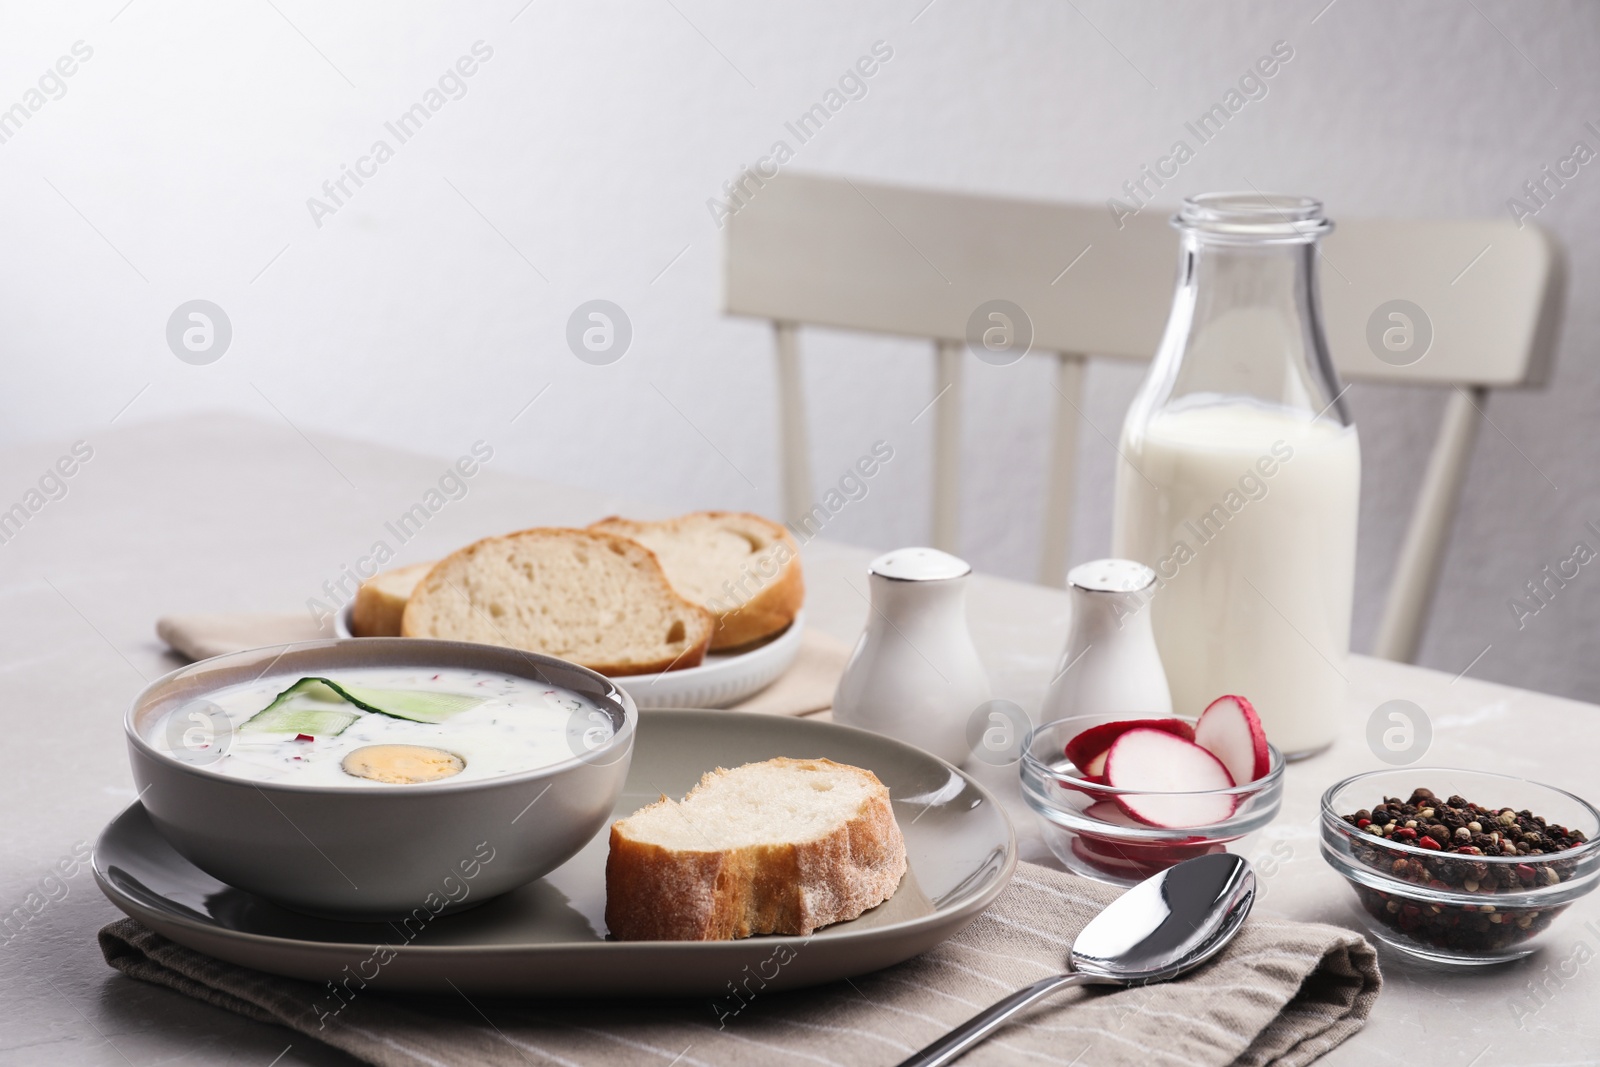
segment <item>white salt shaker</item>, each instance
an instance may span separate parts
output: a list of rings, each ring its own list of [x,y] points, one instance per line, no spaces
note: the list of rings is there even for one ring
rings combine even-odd
[[[1066,645],[1056,666],[1041,709],[1041,723],[1079,714],[1112,713],[1129,716],[1164,717],[1173,713],[1170,691],[1153,632],[1150,606],[1157,574],[1148,567],[1130,560],[1104,559],[1076,566],[1067,574],[1071,600],[1071,626]]]
[[[967,628],[964,601],[970,566],[959,558],[933,548],[904,548],[882,555],[869,565],[870,609],[868,621],[835,692],[833,720],[874,731],[913,744],[957,765],[971,755],[966,730],[972,713],[990,698],[989,682]]]

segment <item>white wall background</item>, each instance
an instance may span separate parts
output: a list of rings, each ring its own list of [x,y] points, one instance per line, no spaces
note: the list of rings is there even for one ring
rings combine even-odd
[[[323,5],[294,0],[224,4],[102,0],[0,7],[0,110],[18,101],[79,40],[94,54],[0,149],[0,443],[101,435],[117,425],[215,407],[451,457],[480,437],[495,443],[497,468],[610,491],[663,508],[721,506],[776,511],[778,497],[769,332],[717,313],[719,236],[705,202],[880,39],[895,56],[794,161],[794,168],[1019,196],[1102,201],[1158,154],[1278,39],[1292,43],[1295,58],[1167,190],[1172,195],[1249,185],[1322,196],[1331,215],[1494,216],[1542,166],[1600,138],[1600,6],[1585,2],[1394,5],[1378,0],[1186,4],[959,0],[758,4],[673,0]],[[1566,556],[1600,512],[1596,425],[1600,320],[1588,295],[1600,270],[1600,163],[1590,164],[1537,215],[1569,247],[1572,299],[1551,388],[1492,401],[1422,659],[1431,666],[1478,675],[1600,700],[1600,574],[1584,573],[1519,632],[1506,602],[1545,564]],[[835,478],[878,437],[895,442],[895,461],[829,529],[831,537],[886,547],[927,538],[929,423],[906,424],[931,396],[931,360],[920,345],[813,332],[806,347],[818,483]],[[1027,578],[1034,566],[1048,400],[1042,361],[974,369],[967,421],[965,552],[982,568]],[[1366,648],[1442,399],[1431,391],[1361,386],[1351,393],[1367,459],[1355,647]],[[425,127],[319,228],[305,202],[386,134],[384,129],[480,39],[494,54]],[[563,341],[570,311],[597,296],[625,307],[635,336],[624,360],[598,368],[575,360]],[[209,367],[182,364],[164,343],[167,316],[193,297],[221,304],[234,326],[230,351]],[[1108,539],[1110,449],[1086,428],[1076,560],[1104,552]],[[1091,373],[1089,419],[1114,437],[1138,371],[1099,364]],[[37,472],[1,471],[0,498],[19,497]],[[307,447],[307,477],[337,478]]]

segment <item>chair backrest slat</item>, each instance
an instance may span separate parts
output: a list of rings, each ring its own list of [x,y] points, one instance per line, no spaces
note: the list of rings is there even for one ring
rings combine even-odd
[[[1064,586],[1069,565],[1073,507],[1076,482],[1076,460],[1085,359],[1078,354],[1058,353],[1055,380],[1055,417],[1052,431],[1038,574],[1040,583],[1057,587]]]
[[[934,467],[932,541],[935,547],[953,554],[960,551],[960,505],[959,488],[961,411],[964,401],[962,365],[967,354],[963,345],[952,341],[936,341],[937,376],[934,384],[936,400],[933,404],[935,454]]]
[[[1171,300],[1178,241],[1164,210],[1151,209],[1117,220],[1099,206],[1036,202],[890,186],[842,178],[785,174],[744,185],[755,192],[727,222],[724,305],[727,313],[771,319],[778,325],[779,392],[786,509],[796,515],[810,497],[796,324],[810,324],[931,339],[938,355],[935,392],[959,380],[969,320],[983,303],[1001,298],[1022,307],[1032,324],[1032,349],[1059,357],[1040,580],[1061,584],[1068,559],[1082,355],[1148,361],[1158,345]],[[1342,377],[1352,380],[1447,384],[1483,397],[1487,388],[1542,385],[1550,367],[1564,291],[1564,266],[1558,246],[1541,229],[1492,220],[1341,220],[1322,246],[1321,298],[1330,346]],[[1417,646],[1473,440],[1453,403],[1423,485],[1381,627],[1380,652],[1409,660]],[[941,548],[957,551],[960,387],[956,383],[936,406],[932,539]],[[1422,309],[1432,339],[1423,357],[1401,366],[1380,357],[1370,338],[1392,324],[1384,305],[1399,299]]]
[[[793,322],[774,322],[778,377],[780,460],[782,466],[785,521],[797,521],[813,507],[813,501],[800,362],[798,328]]]
[[[725,309],[732,314],[933,339],[964,340],[969,315],[983,302],[1001,297],[1020,305],[1032,320],[1035,348],[1147,361],[1155,351],[1170,306],[1177,240],[1164,211],[1151,208],[1116,225],[1102,206],[1022,201],[888,186],[850,179],[784,174],[766,182],[728,222]],[[1554,244],[1543,231],[1499,220],[1340,220],[1324,243],[1321,287],[1328,335],[1340,371],[1347,379],[1468,384],[1495,387],[1542,384],[1555,338],[1548,326],[1558,320],[1561,263]],[[1398,298],[1421,306],[1431,321],[1433,340],[1428,356],[1406,367],[1380,361],[1367,342],[1368,320],[1380,305]]]

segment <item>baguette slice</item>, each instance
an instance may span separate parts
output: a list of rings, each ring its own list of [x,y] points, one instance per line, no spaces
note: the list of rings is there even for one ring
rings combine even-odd
[[[409,637],[431,637],[510,646],[555,656],[609,675],[641,674],[696,666],[703,660],[714,625],[709,613],[674,592],[653,553],[638,543],[606,533],[578,529],[540,528],[480,540],[438,562],[413,590],[403,613],[402,634]]]
[[[351,632],[357,637],[400,636],[405,605],[416,585],[434,566],[434,562],[425,562],[401,567],[382,572],[362,584],[359,588],[352,607],[351,620]]]
[[[606,923],[619,940],[723,940],[761,934],[808,935],[819,927],[855,918],[891,897],[907,869],[904,841],[892,811],[888,790],[872,772],[824,759],[775,759],[707,773],[682,802],[663,798],[612,825],[606,872]]]
[[[747,645],[780,632],[791,623],[803,604],[804,590],[798,545],[785,527],[750,513],[703,511],[660,522],[641,522],[611,516],[589,527],[634,539],[655,552],[674,587],[686,598],[704,606],[716,616],[716,630],[710,646],[713,652]]]

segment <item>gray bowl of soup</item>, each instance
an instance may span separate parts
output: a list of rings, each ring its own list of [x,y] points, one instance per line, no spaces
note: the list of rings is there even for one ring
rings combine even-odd
[[[297,911],[336,918],[401,920],[468,908],[541,877],[575,854],[605,826],[624,786],[639,716],[629,695],[600,674],[555,658],[506,648],[426,639],[370,638],[320,641],[240,652],[198,662],[162,677],[138,694],[124,720],[131,763],[142,803],[159,831],[189,861],[221,881]]]

